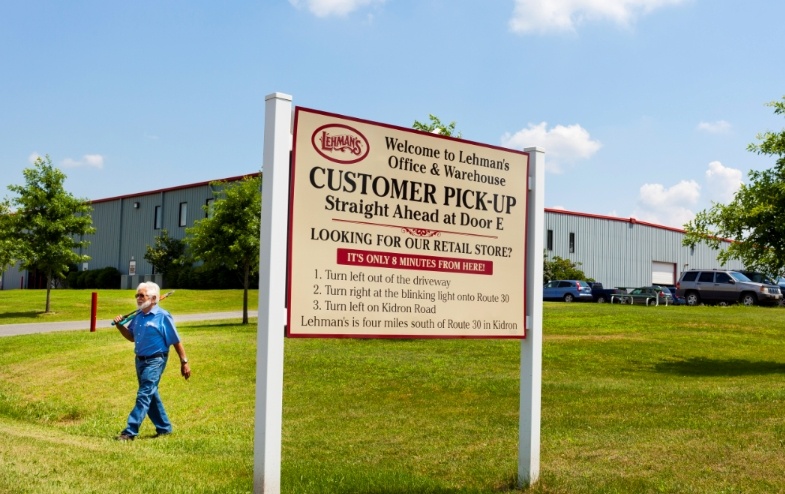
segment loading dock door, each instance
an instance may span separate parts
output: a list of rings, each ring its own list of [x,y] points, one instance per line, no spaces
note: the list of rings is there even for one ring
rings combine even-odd
[[[675,285],[675,275],[676,269],[674,263],[652,261],[652,284],[671,285]]]

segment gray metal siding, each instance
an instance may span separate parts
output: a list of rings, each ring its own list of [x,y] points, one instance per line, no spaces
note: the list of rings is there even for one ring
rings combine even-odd
[[[205,217],[202,207],[208,198],[212,198],[213,194],[209,186],[200,186],[192,188],[178,190],[167,193],[163,198],[164,214],[163,218],[164,222],[164,226],[168,231],[169,235],[174,238],[183,239],[186,235],[185,229],[192,227],[197,219],[201,219]],[[186,227],[179,226],[180,218],[180,203],[187,203]]]
[[[18,263],[15,265],[10,267],[2,274],[0,286],[1,289],[5,290],[22,288],[23,276],[26,277],[26,272],[21,270]]]
[[[154,245],[155,239],[165,229],[171,238],[184,239],[186,235],[186,228],[193,227],[195,220],[205,217],[201,207],[207,199],[213,197],[209,186],[202,185],[189,188],[164,191],[123,199],[122,230],[120,237],[119,246],[115,245],[115,251],[119,247],[117,258],[110,265],[117,267],[122,274],[127,274],[131,259],[136,260],[136,272],[141,275],[152,274],[152,266],[144,258],[148,245]],[[187,203],[186,227],[179,226],[180,203]],[[155,210],[157,206],[162,207],[161,216],[162,220],[161,229],[155,229]],[[139,203],[139,208],[133,208],[134,201]]]
[[[629,219],[614,218],[548,210],[545,214],[545,236],[548,230],[553,230],[553,250],[545,253],[550,258],[557,256],[579,264],[586,275],[610,287],[644,286],[652,283],[652,262],[674,263],[677,277],[687,267],[722,268],[717,259],[717,252],[702,244],[692,249],[682,246],[683,232]],[[569,233],[575,233],[575,253],[569,253]],[[742,269],[742,264],[736,260],[728,264],[729,269]]]
[[[93,226],[97,232],[93,234],[82,237],[90,243],[87,247],[82,249],[80,253],[88,255],[92,258],[88,262],[88,269],[95,269],[108,266],[116,266],[118,258],[117,254],[122,226],[120,211],[122,206],[122,201],[117,201],[94,205],[91,215]]]

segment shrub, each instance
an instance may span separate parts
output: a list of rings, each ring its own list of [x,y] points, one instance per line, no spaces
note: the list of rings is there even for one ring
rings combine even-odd
[[[95,286],[89,288],[117,288],[120,286],[121,274],[115,267],[106,267],[98,270],[95,279]]]

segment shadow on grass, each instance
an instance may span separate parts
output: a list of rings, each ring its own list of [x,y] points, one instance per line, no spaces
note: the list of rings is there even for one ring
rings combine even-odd
[[[739,359],[715,359],[698,357],[677,361],[664,361],[654,366],[657,372],[686,376],[736,376],[773,374],[780,373],[785,374],[785,363],[766,361],[754,361]]]
[[[27,311],[25,312],[5,312],[0,314],[0,321],[7,319],[16,319],[20,318],[35,319],[40,318],[38,317],[47,314],[42,311]]]
[[[530,492],[527,488],[517,488],[516,476],[511,476],[507,479],[502,479],[495,485],[484,487],[455,487],[443,485],[444,481],[407,472],[380,469],[360,471],[353,467],[333,469],[326,469],[318,466],[308,470],[293,469],[283,472],[281,484],[287,486],[286,492],[295,492],[299,494],[466,494],[518,493]]]

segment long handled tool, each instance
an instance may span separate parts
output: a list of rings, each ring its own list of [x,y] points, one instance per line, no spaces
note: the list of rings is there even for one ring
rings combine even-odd
[[[124,326],[127,323],[138,313],[151,305],[152,301],[147,301],[141,306],[135,310],[123,316],[123,317],[119,324]],[[176,291],[172,290],[161,296],[158,302],[162,301],[175,292]],[[113,326],[117,324],[113,320],[111,324]]]

